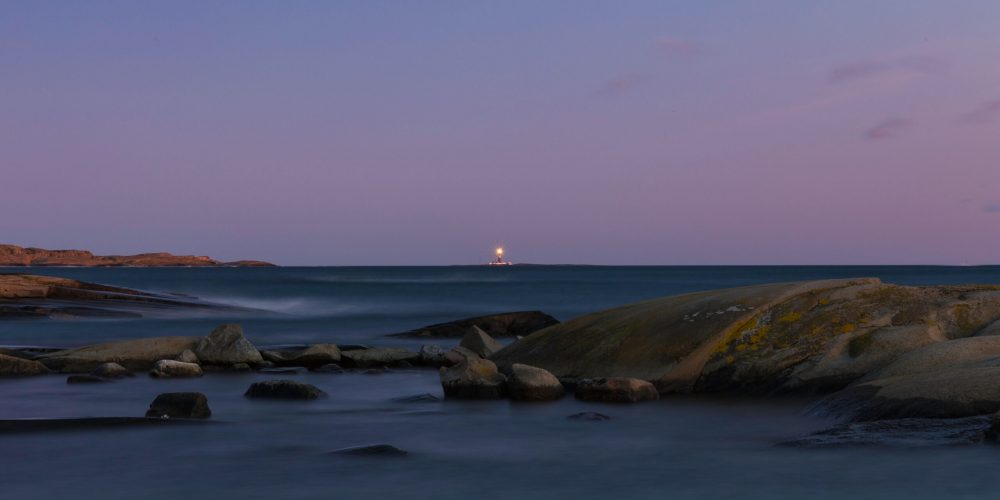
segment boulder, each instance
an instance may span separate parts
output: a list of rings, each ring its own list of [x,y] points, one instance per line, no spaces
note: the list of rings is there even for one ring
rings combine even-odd
[[[515,363],[509,368],[507,390],[511,399],[526,401],[548,401],[561,398],[564,394],[564,388],[557,378],[549,372],[543,369]]]
[[[464,347],[458,346],[445,353],[444,357],[445,359],[445,365],[455,365],[471,359],[482,359],[481,356]]]
[[[91,375],[98,377],[109,379],[115,379],[134,376],[131,372],[119,364],[111,362],[113,363],[105,363],[100,365],[91,372]]]
[[[289,380],[269,380],[265,381],[253,383],[243,395],[248,398],[285,399],[304,400],[314,400],[323,397],[327,397],[326,393],[313,385]]]
[[[468,399],[493,399],[503,397],[505,393],[506,377],[498,371],[496,366],[492,361],[481,359],[468,359],[452,367],[440,368],[440,377],[445,397]]]
[[[117,363],[131,371],[147,371],[158,361],[164,359],[175,359],[181,352],[194,346],[198,339],[197,337],[158,337],[105,343],[60,351],[39,356],[38,360],[49,368],[64,373],[83,373],[92,371],[102,364],[112,362]]]
[[[462,339],[459,346],[469,350],[484,358],[488,358],[503,348],[501,344],[495,340],[478,327],[473,325]]]
[[[157,378],[201,377],[203,374],[203,370],[198,364],[188,363],[172,360],[160,360],[155,363],[149,372],[150,376]]]
[[[342,360],[347,366],[359,368],[364,368],[380,366],[390,366],[395,365],[402,361],[413,362],[419,360],[419,354],[413,352],[403,348],[370,348],[370,349],[343,351],[341,354]]]
[[[462,338],[472,326],[477,326],[489,335],[496,337],[506,337],[525,336],[548,327],[560,323],[555,318],[539,311],[521,311],[473,317],[450,322],[431,325],[395,335],[395,336],[443,338]]]
[[[0,377],[15,376],[30,376],[48,374],[52,372],[46,366],[39,362],[6,355],[0,353]]]
[[[339,363],[341,360],[341,350],[334,344],[315,344],[290,357],[289,362],[299,366],[312,367],[316,367],[332,363]]]
[[[180,355],[175,360],[187,363],[191,363],[200,364],[200,361],[193,351],[190,349],[186,349],[180,353]]]
[[[581,380],[578,384],[574,396],[580,400],[616,403],[633,403],[658,399],[659,395],[655,387],[650,382],[632,378],[602,378]]]
[[[255,364],[263,361],[262,356],[250,341],[245,338],[242,328],[239,324],[225,324],[216,328],[206,337],[199,340],[192,350],[201,363],[219,365],[230,365],[240,363]]]
[[[79,374],[75,375],[71,375],[67,377],[67,383],[70,384],[103,383],[110,382],[110,380],[93,375],[84,375]]]
[[[150,405],[145,416],[151,418],[208,419],[211,415],[211,411],[208,405],[207,398],[204,394],[197,392],[175,392],[159,394]]]
[[[419,351],[419,363],[425,366],[440,367],[451,363],[446,356],[448,350],[436,345],[422,345]]]

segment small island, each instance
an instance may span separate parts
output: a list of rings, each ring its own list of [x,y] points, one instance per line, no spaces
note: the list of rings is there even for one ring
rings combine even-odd
[[[146,253],[131,255],[118,255],[100,256],[84,250],[53,250],[31,247],[22,247],[10,244],[0,244],[0,266],[16,266],[20,267],[41,266],[117,267],[269,267],[275,265],[267,262],[254,260],[243,260],[228,262],[221,261],[205,256],[195,256],[175,255],[166,252]]]

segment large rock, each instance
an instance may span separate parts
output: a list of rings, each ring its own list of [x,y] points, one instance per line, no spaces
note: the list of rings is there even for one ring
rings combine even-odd
[[[587,401],[609,402],[614,403],[633,403],[658,399],[659,395],[655,387],[647,381],[631,378],[602,378],[600,379],[589,379],[581,380],[577,385],[575,393],[576,398]]]
[[[298,366],[311,367],[316,367],[332,363],[339,363],[341,360],[341,351],[335,344],[315,344],[291,356],[288,362]]]
[[[132,376],[132,373],[120,364],[111,362],[112,363],[105,363],[92,370],[91,375],[102,378],[109,379],[117,379]]]
[[[447,357],[447,350],[437,345],[422,345],[419,351],[419,363],[426,366],[440,367],[445,365],[452,364]]]
[[[471,399],[493,399],[503,397],[505,393],[506,377],[498,371],[496,366],[492,361],[481,359],[468,359],[452,367],[440,369],[440,377],[445,397]]]
[[[186,363],[174,360],[160,360],[154,364],[149,373],[151,377],[160,378],[200,377],[204,374],[201,366],[193,363]]]
[[[199,340],[192,350],[202,364],[229,365],[240,363],[255,364],[263,361],[261,355],[251,342],[245,338],[242,328],[239,324],[224,324],[216,328],[206,337]]]
[[[341,352],[341,359],[347,366],[361,368],[387,366],[397,365],[402,362],[412,363],[419,362],[419,354],[403,348],[372,348],[347,351]]]
[[[196,392],[175,392],[159,394],[150,405],[145,417],[154,418],[164,418],[205,419],[211,417],[211,411],[208,405],[207,398],[204,394]]]
[[[652,381],[660,392],[824,393],[838,390],[890,364],[907,353],[942,341],[973,336],[1000,319],[1000,286],[959,286],[913,287],[884,284],[876,279],[848,279],[762,285],[693,293],[651,300],[577,318],[548,328],[504,348],[490,359],[504,367],[516,362],[541,367],[562,378],[594,378],[629,377]]]
[[[511,366],[508,375],[507,389],[510,399],[528,401],[548,401],[557,399],[563,396],[565,391],[562,385],[554,375],[544,369],[516,363]]]
[[[37,359],[51,369],[65,373],[79,373],[90,372],[105,363],[116,362],[130,371],[147,371],[160,359],[175,359],[183,350],[192,348],[197,341],[198,337],[157,337],[99,344],[61,351],[41,356]]]
[[[178,361],[190,363],[200,364],[200,361],[193,351],[189,349],[185,349],[176,359]]]
[[[13,376],[30,376],[47,374],[52,372],[46,366],[39,362],[1,354],[0,355],[0,377]]]
[[[487,358],[500,351],[504,346],[495,340],[477,326],[472,326],[462,339],[459,345],[475,353],[481,357]]]
[[[306,400],[314,400],[323,397],[327,397],[326,393],[313,385],[289,380],[269,380],[265,381],[253,383],[243,395],[248,398],[283,399]]]
[[[468,318],[456,321],[427,326],[393,336],[448,338],[462,338],[472,326],[477,326],[489,335],[496,337],[506,337],[525,336],[548,327],[560,323],[555,318],[539,311],[521,311]]]

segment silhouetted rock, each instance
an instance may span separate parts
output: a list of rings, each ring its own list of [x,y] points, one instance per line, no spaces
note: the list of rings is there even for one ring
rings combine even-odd
[[[207,398],[204,394],[197,392],[175,392],[159,394],[150,405],[145,417],[160,418],[205,419],[211,417],[211,411],[208,405]]]
[[[98,256],[88,251],[80,250],[49,250],[30,247],[26,248],[2,243],[0,247],[0,266],[73,266],[90,267],[127,266],[132,267],[143,266],[150,267],[173,266],[197,267],[234,266],[272,266],[272,264],[260,261],[247,261],[221,262],[205,256],[179,256],[164,252],[119,256]]]
[[[270,380],[253,383],[245,393],[244,396],[250,398],[285,399],[308,400],[314,400],[326,396],[325,392],[310,384],[298,382],[290,380]]]

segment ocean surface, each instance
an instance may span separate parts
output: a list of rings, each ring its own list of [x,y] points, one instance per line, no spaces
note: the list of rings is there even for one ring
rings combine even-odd
[[[802,414],[809,401],[782,399],[749,400],[672,396],[656,402],[625,406],[578,402],[570,397],[551,403],[529,404],[500,401],[405,402],[399,399],[422,394],[442,395],[435,371],[415,368],[376,375],[362,373],[281,375],[315,384],[331,396],[314,402],[263,402],[241,397],[252,381],[273,377],[259,374],[211,373],[200,379],[156,380],[141,376],[109,384],[67,385],[62,375],[0,380],[0,419],[112,416],[141,416],[157,393],[204,391],[214,414],[210,425],[0,435],[0,498],[567,498],[991,498],[1000,496],[1000,484],[988,470],[1000,457],[1000,449],[985,445],[937,446],[935,439],[906,439],[870,446],[821,448],[779,446],[832,423]],[[693,291],[760,283],[867,276],[902,284],[1000,283],[1000,267],[721,267],[486,266],[480,267],[143,268],[34,268],[29,271],[157,292],[193,295],[204,300],[250,308],[239,313],[161,312],[139,319],[0,321],[0,345],[67,347],[111,340],[168,335],[204,335],[221,322],[241,322],[248,337],[259,346],[323,342],[416,347],[425,342],[384,336],[433,323],[496,312],[537,309],[564,319],[644,299]],[[386,442],[410,452],[405,458],[329,455],[338,448]],[[566,419],[579,411],[601,412],[612,420],[595,422]],[[457,341],[434,340],[444,347]]]

